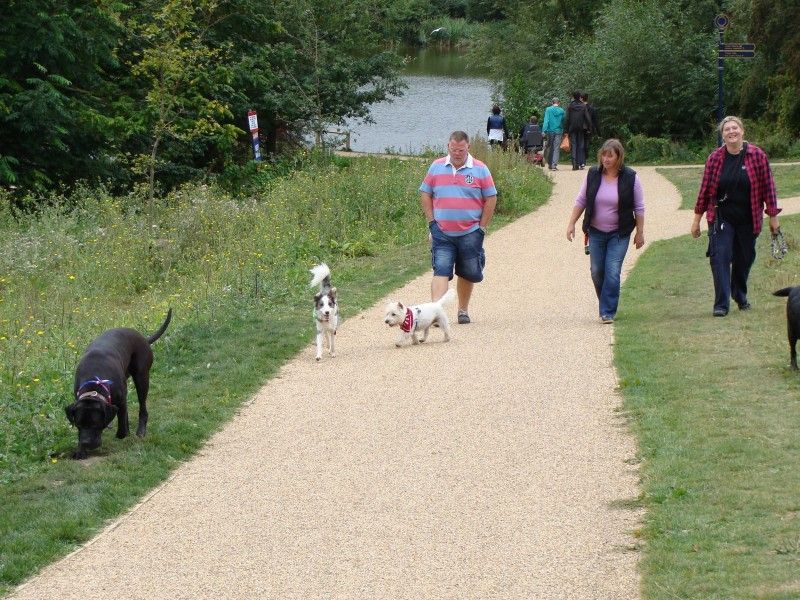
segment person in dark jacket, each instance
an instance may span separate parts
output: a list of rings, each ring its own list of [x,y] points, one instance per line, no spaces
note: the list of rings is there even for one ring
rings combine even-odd
[[[500,106],[494,105],[492,109],[492,114],[488,117],[486,129],[490,146],[497,144],[499,144],[505,147],[505,143],[509,136],[505,118],[501,113]]]
[[[617,138],[605,141],[598,153],[599,165],[591,167],[576,199],[567,227],[567,239],[571,242],[575,236],[575,225],[581,214],[585,212],[582,229],[588,237],[591,275],[599,303],[599,315],[602,323],[613,323],[617,313],[620,293],[622,264],[628,248],[631,234],[634,233],[634,245],[639,250],[644,244],[644,196],[640,180],[635,171],[624,165],[624,148]]]
[[[568,106],[566,111],[565,122],[567,132],[569,136],[570,148],[572,163],[572,169],[577,170],[585,167],[585,129],[588,122],[588,116],[586,106],[581,100],[581,92],[576,90],[573,94],[573,99]]]
[[[596,108],[590,103],[588,94],[584,92],[581,96],[581,100],[586,106],[588,121],[584,128],[585,135],[584,146],[584,159],[582,163],[584,166],[588,161],[589,150],[592,138],[599,133],[599,125]]]
[[[777,196],[773,176],[766,153],[755,145],[745,142],[743,122],[737,117],[728,115],[720,123],[719,128],[724,144],[708,156],[694,211],[691,233],[694,238],[700,237],[700,222],[704,211],[708,220],[709,240],[707,255],[710,260],[715,293],[712,315],[719,317],[727,316],[731,297],[737,303],[740,310],[750,310],[751,306],[747,297],[747,280],[756,255],[756,240],[762,229],[763,213],[769,215],[769,226],[772,233],[779,231]]]

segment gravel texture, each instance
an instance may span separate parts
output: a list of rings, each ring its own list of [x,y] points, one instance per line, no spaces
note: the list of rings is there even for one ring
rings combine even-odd
[[[315,363],[312,345],[279,371],[202,450],[131,511],[113,523],[82,548],[49,567],[11,594],[12,599],[195,599],[200,598],[351,599],[635,599],[640,596],[635,532],[643,515],[625,504],[639,495],[635,443],[619,410],[621,402],[612,361],[613,325],[601,325],[581,239],[571,244],[565,238],[568,215],[585,172],[557,171],[553,197],[545,207],[488,236],[486,243],[488,262],[485,281],[475,288],[469,325],[453,325],[453,340],[445,344],[436,328],[425,345],[394,348],[395,334],[382,323],[384,301],[344,322],[337,337],[338,357]],[[692,215],[677,213],[678,193],[653,168],[639,168],[646,195],[646,240],[688,233]],[[429,298],[429,274],[392,293],[390,297],[414,304]],[[630,247],[626,272],[641,253]],[[153,399],[152,417],[158,419],[158,398]],[[455,323],[454,302],[447,309]]]

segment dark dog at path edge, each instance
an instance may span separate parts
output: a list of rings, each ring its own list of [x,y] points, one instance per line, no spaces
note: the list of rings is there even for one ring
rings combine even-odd
[[[87,452],[100,446],[102,432],[117,415],[118,421],[117,438],[125,438],[129,433],[127,402],[127,380],[129,376],[133,378],[139,402],[139,415],[137,433],[139,437],[145,437],[148,418],[146,403],[149,387],[149,374],[154,359],[150,345],[162,336],[171,320],[172,312],[170,308],[164,321],[157,331],[146,338],[137,331],[127,328],[117,328],[106,331],[91,342],[77,366],[74,386],[75,402],[66,407],[66,414],[70,423],[78,428],[78,447],[72,458],[81,459],[87,458]]]
[[[796,345],[800,332],[800,287],[788,287],[773,292],[774,296],[788,297],[786,309],[787,321],[787,330],[790,349],[791,369],[798,370],[797,359]]]

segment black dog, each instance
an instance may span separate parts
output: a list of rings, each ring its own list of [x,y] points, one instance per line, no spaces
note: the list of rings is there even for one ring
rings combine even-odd
[[[125,438],[129,433],[129,426],[127,406],[127,380],[129,375],[133,378],[139,402],[139,417],[137,431],[138,437],[145,437],[148,418],[146,403],[149,386],[149,374],[153,361],[153,354],[150,345],[162,336],[171,320],[172,311],[170,308],[164,322],[158,330],[147,338],[133,329],[119,328],[108,330],[91,342],[77,366],[74,386],[75,402],[66,407],[66,415],[71,424],[77,427],[79,440],[77,450],[72,457],[76,459],[87,458],[87,451],[100,447],[102,431],[118,416],[117,438]]]
[[[774,292],[773,295],[778,296],[788,297],[786,310],[787,318],[787,329],[790,348],[791,366],[793,370],[798,370],[797,359],[796,345],[800,332],[800,287],[787,287]]]

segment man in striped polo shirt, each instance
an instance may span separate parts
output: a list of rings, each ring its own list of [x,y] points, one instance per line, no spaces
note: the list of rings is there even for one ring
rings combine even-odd
[[[464,131],[455,131],[450,136],[448,144],[448,156],[433,161],[420,187],[421,205],[427,219],[431,244],[433,275],[431,286],[431,300],[436,301],[445,294],[453,274],[457,275],[458,321],[462,325],[470,322],[468,307],[474,284],[482,281],[485,262],[483,243],[487,227],[493,216],[496,204],[497,193],[490,171],[486,165],[469,154],[469,137]]]

